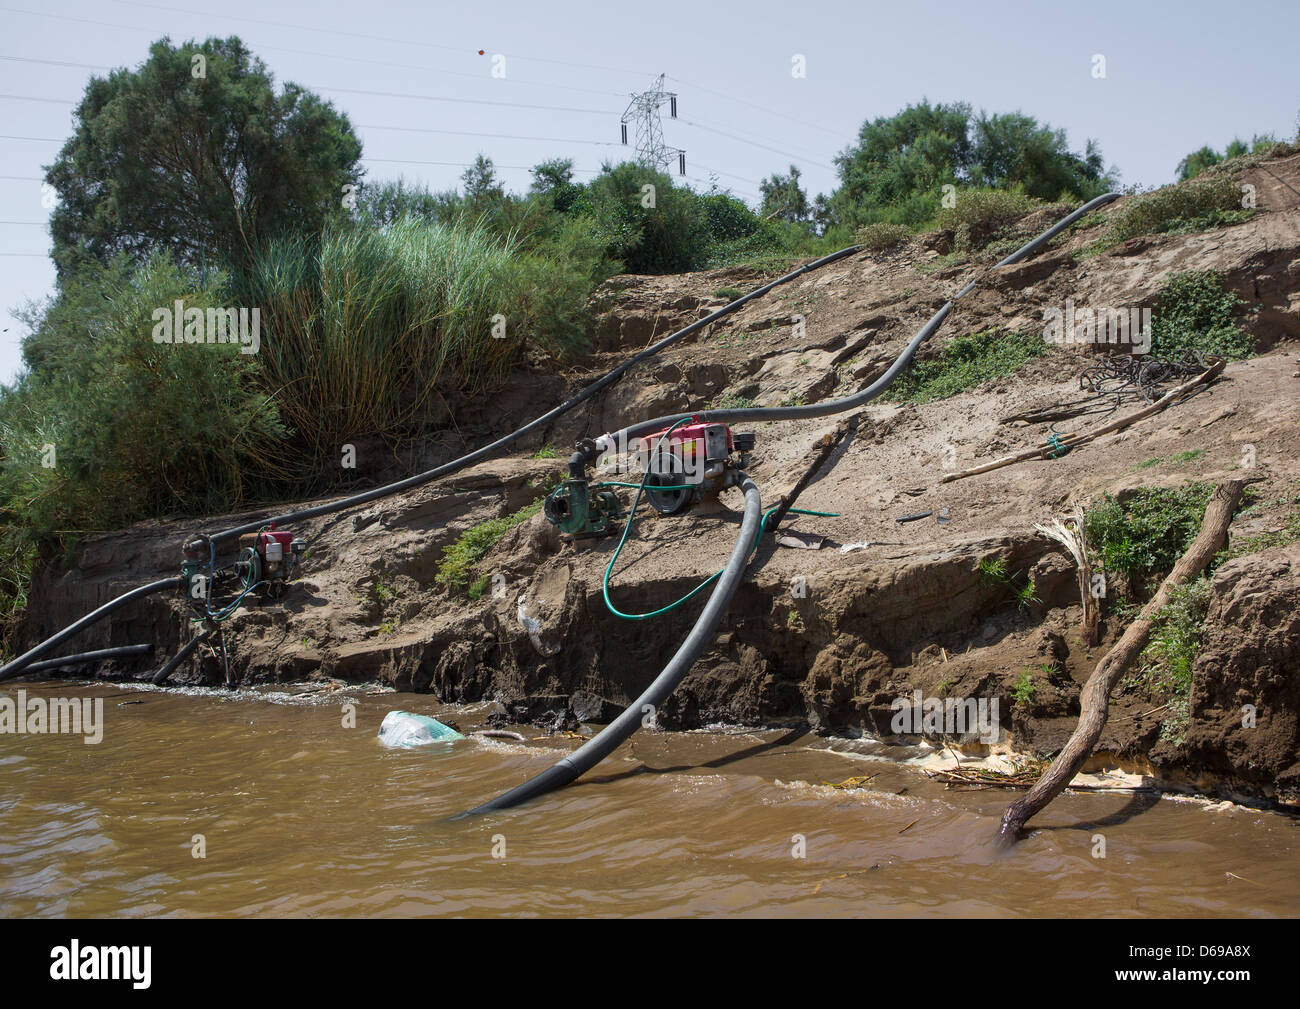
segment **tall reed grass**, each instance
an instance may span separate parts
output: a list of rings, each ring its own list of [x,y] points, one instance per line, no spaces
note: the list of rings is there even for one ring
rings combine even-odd
[[[437,413],[431,407],[442,385],[479,393],[500,377],[519,356],[530,321],[522,313],[520,257],[512,239],[496,239],[481,225],[446,225],[405,218],[379,229],[346,225],[331,229],[318,239],[290,236],[268,245],[241,284],[241,297],[263,307],[262,371],[282,416],[318,459],[336,458],[347,439],[367,434],[388,438],[409,434],[413,426]],[[504,338],[493,337],[493,316],[504,316]]]

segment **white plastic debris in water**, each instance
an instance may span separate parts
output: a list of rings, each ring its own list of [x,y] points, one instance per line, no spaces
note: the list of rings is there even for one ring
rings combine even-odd
[[[431,717],[398,710],[393,710],[386,715],[379,730],[379,740],[382,745],[390,747],[416,747],[439,743],[446,743],[465,738],[461,733]]]

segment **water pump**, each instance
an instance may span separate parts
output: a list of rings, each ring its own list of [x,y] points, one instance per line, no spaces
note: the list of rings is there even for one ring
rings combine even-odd
[[[753,433],[733,433],[726,424],[704,422],[697,416],[661,431],[641,437],[632,447],[640,455],[647,500],[658,513],[667,516],[679,515],[732,483],[734,474],[746,467],[756,439]],[[562,531],[576,537],[604,535],[612,531],[613,523],[623,517],[621,505],[613,490],[592,487],[585,469],[603,451],[613,451],[613,439],[607,435],[597,440],[585,439],[578,442],[569,464],[569,477],[547,497],[544,507],[545,518]]]

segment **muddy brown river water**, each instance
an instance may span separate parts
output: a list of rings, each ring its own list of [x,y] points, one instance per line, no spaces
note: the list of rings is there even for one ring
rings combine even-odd
[[[538,736],[525,744],[474,739],[422,750],[387,750],[376,741],[379,723],[395,707],[477,726],[486,708],[444,706],[424,695],[343,691],[329,695],[165,690],[48,681],[22,685],[28,697],[103,698],[103,741],[89,746],[79,736],[0,733],[0,915],[13,916],[359,916],[628,915],[1005,916],[1294,916],[1300,913],[1300,822],[1285,815],[1149,793],[1073,793],[1060,797],[1011,853],[997,852],[991,842],[1010,791],[947,791],[906,762],[920,751],[866,741],[828,740],[796,730],[719,729],[686,733],[640,733],[579,783],[521,808],[472,820],[444,821],[541,770],[578,740]],[[824,783],[875,774],[866,787],[847,791]],[[345,727],[347,700],[355,701],[355,727]],[[20,685],[8,683],[0,696],[15,698]],[[1093,856],[1103,835],[1105,858]]]

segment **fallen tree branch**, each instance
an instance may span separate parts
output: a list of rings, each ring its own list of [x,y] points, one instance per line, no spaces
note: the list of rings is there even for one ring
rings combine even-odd
[[[1054,442],[1045,442],[1035,447],[965,470],[943,476],[940,483],[944,483],[1001,468],[1014,463],[1035,458],[1054,458],[1077,446],[1084,444],[1109,433],[1123,429],[1139,421],[1162,411],[1196,388],[1209,383],[1223,371],[1226,363],[1222,358],[1213,358],[1210,366],[1195,378],[1173,389],[1154,403],[1134,413],[1106,424],[1092,432],[1066,437]]]
[[[792,488],[778,499],[778,503],[766,526],[766,533],[773,534],[797,499],[848,434],[856,429],[859,415],[855,414],[849,418],[840,422],[834,431],[822,437],[817,445],[815,454],[802,475]]]
[[[1028,820],[1048,805],[1053,798],[1066,788],[1093,750],[1107,722],[1110,693],[1128,667],[1140,654],[1148,642],[1155,615],[1170,601],[1172,590],[1191,581],[1200,574],[1226,542],[1227,530],[1248,480],[1229,480],[1219,485],[1209,500],[1199,534],[1162,583],[1156,594],[1144,607],[1113,648],[1106,654],[1085,683],[1080,696],[1081,713],[1078,725],[1069,740],[1039,780],[1024,797],[1011,804],[1002,815],[999,837],[1003,844],[1013,843]]]

